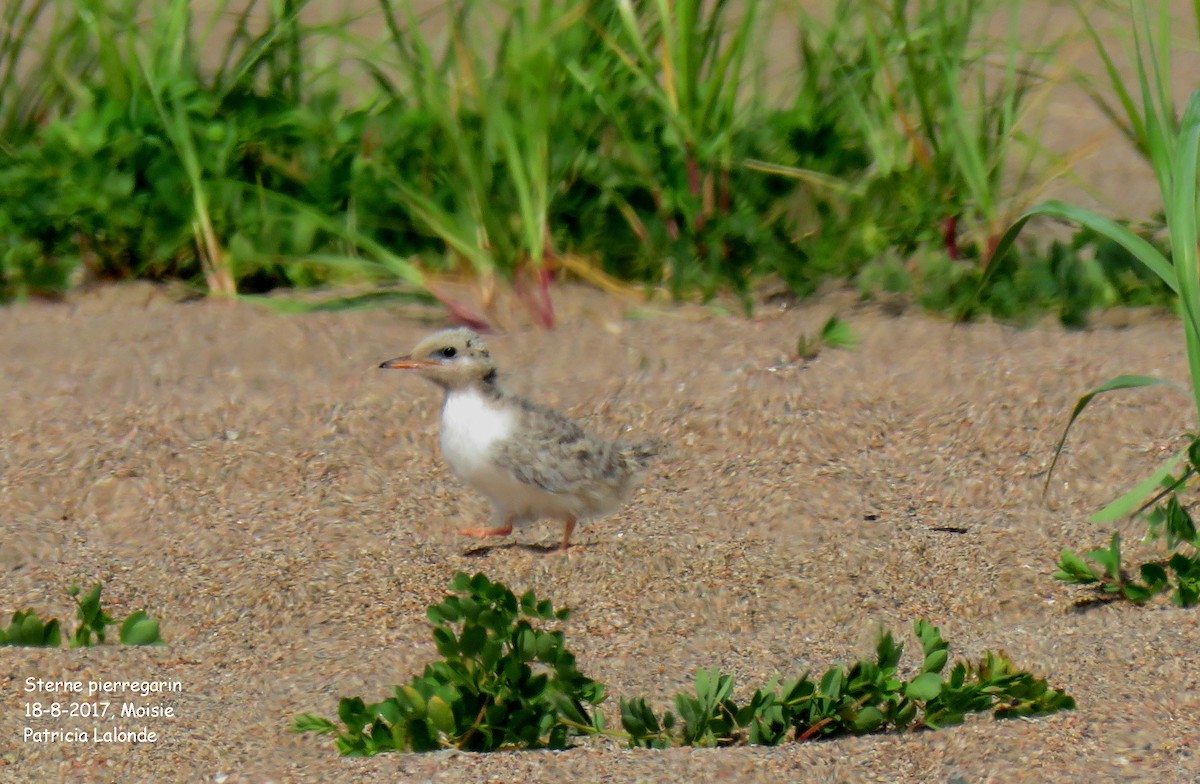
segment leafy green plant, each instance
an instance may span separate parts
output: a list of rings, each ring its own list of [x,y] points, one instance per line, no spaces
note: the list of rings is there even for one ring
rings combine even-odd
[[[100,601],[102,586],[98,583],[85,593],[75,584],[68,589],[68,594],[76,604],[77,625],[68,642],[70,648],[89,647],[106,642],[107,626],[114,625],[114,620],[103,608]],[[16,611],[7,630],[0,630],[0,645],[13,645],[47,647],[58,647],[61,641],[60,623],[57,619],[41,620],[33,610],[24,612]],[[162,645],[159,623],[147,615],[145,611],[135,611],[120,624],[119,639],[122,645]]]
[[[59,647],[61,639],[60,626],[58,619],[42,620],[35,611],[15,611],[7,629],[0,629],[0,645],[43,647]]]
[[[823,348],[838,349],[851,349],[858,345],[859,337],[849,325],[839,318],[837,314],[833,314],[826,321],[817,335],[807,334],[802,334],[797,343],[796,354],[803,359],[814,359]]]
[[[1009,229],[998,244],[994,257],[1001,258],[1027,222],[1035,216],[1048,216],[1077,223],[1123,247],[1178,296],[1195,410],[1200,417],[1200,263],[1197,258],[1197,173],[1200,156],[1200,91],[1193,92],[1181,116],[1177,116],[1170,87],[1165,32],[1161,27],[1157,40],[1150,27],[1150,11],[1142,4],[1139,15],[1130,4],[1141,107],[1131,99],[1133,92],[1121,80],[1100,40],[1096,38],[1135,137],[1143,145],[1157,178],[1164,209],[1170,256],[1119,223],[1079,207],[1055,201],[1043,203],[1028,211]],[[1093,522],[1112,522],[1160,504],[1147,520],[1152,535],[1157,527],[1167,527],[1170,561],[1177,580],[1176,601],[1187,606],[1197,600],[1192,576],[1196,571],[1194,557],[1175,551],[1181,545],[1194,546],[1194,537],[1180,535],[1186,527],[1179,492],[1196,473],[1195,459],[1200,453],[1200,438],[1189,434],[1186,445],[1146,479],[1091,517]],[[1073,582],[1096,582],[1104,589],[1141,602],[1167,587],[1167,575],[1160,564],[1142,565],[1143,583],[1130,582],[1121,574],[1119,538],[1114,535],[1110,548],[1092,551],[1087,556],[1102,567],[1096,573],[1070,551],[1064,551],[1057,576]],[[1082,395],[1071,414],[1047,474],[1047,487],[1072,425],[1085,408],[1099,395],[1119,390],[1151,386],[1167,383],[1153,377],[1126,375],[1111,380]],[[1186,457],[1190,464],[1180,477],[1171,474]],[[1142,502],[1157,490],[1161,490],[1148,505]]]
[[[1062,551],[1054,578],[1073,584],[1093,585],[1103,594],[1123,597],[1135,603],[1147,602],[1160,593],[1169,592],[1172,602],[1183,607],[1194,606],[1200,599],[1200,538],[1190,515],[1173,493],[1166,501],[1149,512],[1146,517],[1152,536],[1164,535],[1170,555],[1165,561],[1146,561],[1137,567],[1138,578],[1129,577],[1122,562],[1120,533],[1114,532],[1107,548],[1097,548],[1080,556],[1067,548]]]
[[[622,723],[633,746],[663,748],[674,745],[719,746],[743,743],[775,745],[790,739],[805,740],[843,735],[943,727],[959,723],[967,713],[991,710],[996,718],[1031,716],[1075,708],[1074,700],[1063,692],[1049,687],[1045,681],[1018,670],[1004,655],[988,651],[978,663],[957,662],[947,673],[948,645],[934,626],[918,620],[913,628],[922,646],[923,658],[919,672],[907,679],[900,677],[898,666],[904,648],[886,631],[878,638],[875,661],[860,660],[849,666],[832,667],[817,681],[806,675],[780,684],[774,679],[743,704],[733,700],[733,678],[713,670],[697,673],[694,694],[678,694],[674,700],[679,719],[670,711],[657,716],[643,699],[621,701]]]
[[[1064,327],[1086,327],[1093,312],[1117,306],[1151,306],[1169,310],[1177,303],[1173,291],[1138,262],[1123,246],[1084,227],[1067,242],[1055,240],[1046,247],[1009,248],[1004,257],[985,265],[956,262],[938,249],[922,249],[906,262],[889,253],[865,265],[856,277],[855,284],[865,299],[884,293],[907,293],[928,311],[948,314],[959,320],[970,320],[984,315],[1019,324],[1028,324],[1048,313],[1056,314]],[[1157,239],[1152,233],[1142,232],[1138,235],[1158,248]]]
[[[70,639],[70,648],[85,647],[105,642],[107,626],[113,623],[113,618],[106,613],[100,604],[101,584],[97,583],[86,593],[81,595],[80,586],[71,586],[67,591],[77,605],[76,615],[79,622]]]
[[[344,730],[325,719],[305,713],[292,724],[295,731],[337,732],[336,746],[342,755],[360,756],[395,750],[429,751],[450,746],[473,751],[492,751],[505,748],[565,748],[572,733],[603,730],[602,714],[589,712],[605,698],[603,687],[577,671],[574,654],[565,647],[563,632],[537,629],[532,622],[563,621],[571,615],[567,609],[554,609],[549,600],[538,601],[531,591],[518,598],[505,586],[480,575],[455,574],[450,587],[455,593],[428,609],[434,641],[443,659],[427,666],[422,675],[395,689],[392,697],[368,705],[359,697],[342,699],[337,710]]]
[[[571,736],[600,734],[623,739],[635,747],[665,748],[674,745],[716,746],[743,743],[770,745],[835,735],[942,727],[960,722],[966,713],[991,710],[997,718],[1038,715],[1075,707],[1074,699],[1027,672],[1017,670],[1004,655],[988,651],[978,663],[957,662],[947,673],[948,645],[934,626],[919,620],[913,627],[924,651],[920,672],[905,680],[898,672],[903,648],[886,632],[878,640],[875,659],[832,668],[817,682],[805,675],[780,685],[777,678],[755,692],[747,704],[735,701],[733,678],[714,669],[697,672],[694,693],[675,695],[675,712],[656,713],[643,697],[619,701],[623,733],[608,729],[597,707],[606,697],[604,687],[579,673],[561,631],[544,631],[535,624],[567,619],[569,612],[527,593],[519,599],[506,587],[479,574],[456,573],[450,585],[454,594],[428,609],[435,644],[443,659],[427,666],[422,675],[393,690],[393,696],[370,705],[358,697],[340,699],[338,712],[341,724],[309,713],[295,718],[292,731],[336,735],[336,746],[341,755],[362,756],[387,751],[428,751],[452,747],[475,751],[568,747]]]

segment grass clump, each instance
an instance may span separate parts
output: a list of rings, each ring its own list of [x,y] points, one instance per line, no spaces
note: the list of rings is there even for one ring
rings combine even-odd
[[[102,587],[98,582],[84,594],[78,586],[71,586],[67,592],[76,604],[77,624],[67,643],[70,648],[87,647],[105,643],[108,627],[117,623],[102,607],[100,599]],[[62,640],[61,622],[54,618],[43,620],[32,610],[15,612],[7,629],[0,628],[0,645],[43,647],[59,647]],[[162,645],[159,622],[148,616],[146,612],[139,610],[129,615],[119,624],[118,639],[122,645]]]
[[[656,289],[683,298],[732,293],[750,308],[757,281],[781,279],[795,294],[811,294],[827,278],[855,281],[865,296],[902,290],[933,311],[1024,320],[1050,309],[1075,326],[1097,307],[1140,302],[1155,284],[1127,274],[1130,266],[1085,238],[1043,249],[1027,244],[991,261],[1000,231],[1074,157],[1054,158],[1037,142],[1038,109],[1063,75],[1053,63],[1064,41],[1025,40],[1020,0],[838,0],[829,23],[784,4],[691,0],[553,2],[454,0],[426,16],[409,0],[383,0],[367,11],[380,36],[352,36],[350,18],[312,24],[308,0],[221,0],[207,14],[188,0],[14,0],[0,16],[0,300],[62,293],[84,281],[134,277],[180,279],[222,295],[346,283],[389,288],[388,297],[442,303],[459,322],[485,326],[498,285],[508,283],[542,325],[553,325],[552,283],[568,273],[611,290]],[[782,24],[794,29],[796,70],[768,78],[767,42]],[[448,275],[476,280],[480,308],[446,299],[437,283]],[[340,308],[385,300],[374,291],[327,303]],[[1106,106],[1113,117],[1127,96]]]
[[[988,651],[978,663],[956,662],[948,671],[949,647],[936,628],[922,620],[913,625],[924,652],[919,672],[906,679],[898,673],[903,647],[886,631],[878,640],[875,659],[834,667],[815,681],[806,674],[780,685],[775,678],[743,704],[733,698],[733,678],[714,669],[697,672],[694,693],[675,696],[676,712],[656,713],[644,698],[619,700],[622,731],[608,728],[599,706],[606,698],[605,687],[580,673],[561,631],[540,629],[542,623],[566,620],[570,613],[528,593],[518,599],[508,588],[483,576],[457,573],[449,586],[454,594],[428,609],[435,644],[442,659],[427,666],[422,675],[393,690],[393,697],[371,704],[358,697],[340,699],[337,716],[342,724],[308,713],[294,719],[293,731],[336,735],[336,747],[341,755],[364,756],[387,751],[428,751],[451,747],[474,751],[569,747],[572,737],[602,735],[622,739],[632,747],[767,745],[852,734],[938,728],[961,722],[967,713],[990,711],[998,718],[1039,715],[1074,708],[1074,699],[1019,668],[1001,654]]]
[[[797,341],[796,356],[805,361],[815,359],[824,348],[848,350],[854,348],[860,343],[860,338],[850,325],[836,314],[832,314],[824,323],[820,331],[814,334],[808,333],[803,333]]]

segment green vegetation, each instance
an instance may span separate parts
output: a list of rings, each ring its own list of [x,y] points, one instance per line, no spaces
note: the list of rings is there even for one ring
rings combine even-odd
[[[586,728],[603,729],[602,717],[590,711],[605,698],[603,687],[577,671],[574,656],[565,646],[563,632],[537,629],[532,622],[566,620],[570,611],[554,609],[549,601],[538,601],[530,591],[518,599],[505,585],[489,581],[483,574],[456,573],[449,587],[455,594],[428,608],[434,642],[443,659],[428,666],[406,686],[395,687],[393,697],[371,705],[356,697],[340,700],[338,714],[346,729],[338,732],[337,748],[344,755],[367,755],[390,750],[428,751],[451,746],[473,751],[492,751],[504,748],[566,748],[568,736]],[[331,721],[307,714],[295,720],[295,731],[333,732],[337,729]]]
[[[697,672],[694,695],[679,693],[674,700],[679,720],[669,710],[658,717],[643,699],[620,702],[622,721],[632,746],[664,748],[675,745],[722,746],[737,744],[767,745],[852,734],[939,728],[961,723],[967,713],[991,711],[996,718],[1027,717],[1075,708],[1074,700],[1062,691],[1051,689],[1046,682],[1018,669],[1002,654],[987,651],[977,664],[959,661],[945,674],[950,649],[935,627],[920,619],[914,623],[914,632],[924,650],[920,670],[906,681],[897,674],[903,647],[886,631],[877,640],[875,661],[864,659],[847,666],[834,666],[815,682],[808,675],[777,685],[777,678],[754,692],[749,701],[740,704],[732,698],[734,679],[715,670]]]
[[[778,686],[775,678],[741,705],[733,699],[733,678],[716,670],[697,673],[694,694],[678,694],[674,700],[680,721],[670,711],[658,715],[643,698],[619,701],[623,732],[607,729],[604,714],[597,708],[607,697],[603,686],[581,674],[560,630],[543,630],[538,624],[566,620],[570,613],[528,592],[518,599],[507,587],[480,574],[457,573],[449,584],[452,594],[427,610],[440,660],[427,666],[422,675],[394,689],[392,697],[370,705],[358,697],[341,699],[337,712],[342,724],[307,713],[294,720],[294,732],[336,733],[336,746],[341,755],[362,756],[388,751],[428,751],[451,747],[474,751],[568,747],[572,737],[601,734],[623,739],[632,747],[713,746],[744,743],[768,745],[848,734],[939,728],[961,722],[966,713],[990,711],[998,718],[1038,715],[1076,707],[1071,697],[1012,665],[1003,655],[988,651],[977,664],[958,662],[946,673],[950,649],[935,627],[921,620],[913,625],[924,654],[919,671],[906,680],[898,672],[903,649],[886,631],[879,637],[875,659],[832,668],[815,682],[806,675]]]
[[[1002,238],[996,252],[1002,255],[1029,219],[1043,215],[1074,222],[1120,246],[1178,296],[1195,409],[1200,418],[1200,263],[1198,259],[1197,196],[1197,169],[1200,158],[1200,90],[1193,92],[1181,116],[1177,113],[1170,89],[1171,76],[1168,49],[1171,21],[1164,4],[1153,28],[1151,12],[1143,6],[1133,29],[1138,80],[1135,88],[1125,84],[1112,64],[1113,58],[1099,37],[1095,37],[1124,116],[1122,126],[1150,161],[1159,185],[1169,246],[1160,249],[1120,224],[1076,206],[1053,201],[1039,205],[1023,215]],[[1139,567],[1140,582],[1122,572],[1120,537],[1114,532],[1108,548],[1094,549],[1084,557],[1100,566],[1095,570],[1071,550],[1063,551],[1055,577],[1071,582],[1097,585],[1104,592],[1141,602],[1170,589],[1175,602],[1186,607],[1200,600],[1200,560],[1196,528],[1179,495],[1200,470],[1200,435],[1186,434],[1188,443],[1151,475],[1091,518],[1096,523],[1113,523],[1129,515],[1144,515],[1150,538],[1163,540],[1169,554],[1162,562],[1146,562]],[[1126,375],[1108,381],[1081,397],[1071,414],[1047,475],[1047,486],[1073,423],[1097,396],[1115,391],[1166,384],[1158,378]],[[1200,27],[1200,4],[1195,5],[1196,21]],[[1186,460],[1186,467],[1177,475],[1176,468]],[[1116,107],[1107,110],[1117,117]]]
[[[834,314],[825,321],[820,332],[814,335],[810,334],[802,334],[797,343],[796,354],[799,359],[810,360],[818,356],[824,348],[837,349],[851,349],[858,345],[859,337],[847,323]]]
[[[1049,88],[1066,77],[1049,65],[1065,42],[1019,39],[1020,0],[837,0],[828,24],[788,4],[685,1],[558,2],[457,0],[425,20],[404,0],[382,0],[364,15],[380,35],[352,35],[354,18],[312,24],[304,0],[225,0],[205,16],[184,0],[14,0],[0,14],[0,299],[62,293],[85,279],[179,278],[217,295],[352,283],[365,293],[329,302],[330,308],[377,302],[384,296],[439,300],[462,322],[483,322],[496,284],[508,281],[543,325],[553,324],[552,285],[564,273],[610,287],[662,287],[679,298],[735,292],[750,306],[754,281],[774,277],[804,295],[828,278],[854,281],[864,296],[903,291],[934,311],[1022,320],[1055,310],[1067,324],[1083,324],[1090,310],[1117,304],[1168,304],[1173,296],[1119,245],[1091,232],[1046,248],[1030,243],[988,261],[1004,225],[1073,161],[1054,159],[1037,143],[1036,111]],[[784,26],[794,33],[796,66],[767,75],[765,36]],[[465,274],[478,281],[479,306],[446,300],[437,281]],[[1128,101],[1094,89],[1110,111]]]
[[[70,648],[87,647],[105,643],[107,627],[116,622],[105,612],[100,602],[102,586],[98,583],[82,595],[79,586],[71,586],[67,591],[76,604],[77,625],[68,642]],[[61,623],[56,619],[43,620],[32,610],[15,612],[7,629],[0,628],[0,645],[46,647],[58,647],[61,643]],[[158,621],[151,618],[143,611],[134,611],[119,625],[119,642],[124,645],[162,645]]]

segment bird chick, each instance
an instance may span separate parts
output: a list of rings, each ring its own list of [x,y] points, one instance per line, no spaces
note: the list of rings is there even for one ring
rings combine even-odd
[[[602,517],[620,508],[634,492],[645,469],[659,450],[657,444],[629,444],[602,440],[559,413],[501,389],[497,382],[497,368],[481,336],[463,327],[438,332],[421,341],[409,354],[381,363],[380,368],[412,370],[442,388],[445,394],[441,414],[440,445],[445,461],[460,479],[490,499],[496,511],[492,527],[467,528],[459,533],[476,538],[510,535],[514,526],[544,517],[564,521],[564,532],[559,551],[568,551],[572,533],[578,521]]]

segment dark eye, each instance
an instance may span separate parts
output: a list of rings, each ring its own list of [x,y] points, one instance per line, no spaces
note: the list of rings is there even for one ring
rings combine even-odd
[[[455,347],[445,347],[439,352],[442,357],[447,358],[453,358],[457,353]]]

